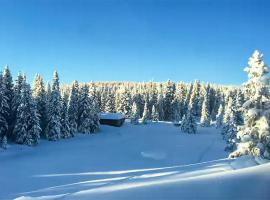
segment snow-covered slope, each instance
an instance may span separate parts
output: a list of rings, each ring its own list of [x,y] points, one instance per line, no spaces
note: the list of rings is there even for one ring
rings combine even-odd
[[[269,199],[270,195],[269,189],[270,177],[270,164],[257,166],[251,157],[246,157],[236,160],[226,159],[227,153],[223,150],[225,145],[220,135],[215,128],[199,128],[198,135],[188,135],[180,132],[179,127],[175,127],[170,123],[155,123],[137,126],[126,123],[123,127],[119,128],[107,126],[102,126],[102,133],[95,135],[78,135],[74,138],[55,142],[44,141],[37,147],[32,148],[13,144],[7,151],[0,153],[0,199],[104,199],[108,200],[113,199],[117,200],[122,199],[207,199]]]

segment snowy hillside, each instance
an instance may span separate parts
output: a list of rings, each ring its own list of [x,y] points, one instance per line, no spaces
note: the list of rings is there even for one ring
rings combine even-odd
[[[79,135],[74,138],[52,142],[42,140],[40,145],[36,147],[30,147],[18,145],[11,145],[7,151],[0,152],[0,199],[104,199],[108,200],[113,199],[117,200],[122,199],[227,199],[268,199],[270,195],[269,187],[270,179],[270,163],[258,166],[249,156],[234,160],[227,159],[227,154],[224,150],[225,143],[221,136],[215,128],[199,128],[197,135],[181,133],[179,127],[174,126],[170,123],[161,122],[137,126],[127,123],[120,128],[101,126],[102,133],[91,135]]]

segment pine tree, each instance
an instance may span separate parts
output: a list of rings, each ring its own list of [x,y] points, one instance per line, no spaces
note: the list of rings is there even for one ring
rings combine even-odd
[[[204,98],[202,108],[201,117],[200,122],[201,126],[208,127],[210,126],[211,118],[210,113],[209,96],[209,89],[210,91],[209,84],[205,89],[204,94]]]
[[[100,127],[99,118],[98,113],[96,109],[97,107],[93,101],[91,101],[90,111],[91,113],[91,128],[90,132],[93,133],[95,133],[99,131]]]
[[[7,141],[8,125],[6,117],[7,116],[8,106],[9,108],[8,101],[7,103],[8,97],[6,96],[5,89],[5,85],[3,81],[2,74],[0,74],[0,148],[6,149],[7,147]]]
[[[151,117],[152,121],[156,121],[155,122],[159,121],[159,115],[158,110],[157,110],[155,105],[152,106],[152,110]]]
[[[147,120],[149,120],[149,114],[148,105],[148,101],[145,101],[144,109],[143,114],[141,121],[144,125],[145,124],[147,123]]]
[[[11,119],[11,123],[9,129],[12,133],[11,139],[14,141],[15,141],[15,136],[13,134],[14,129],[17,115],[17,111],[21,101],[21,95],[23,84],[25,81],[25,76],[20,73],[19,73],[16,80],[15,79],[15,84],[13,90],[14,94],[13,92],[12,106]]]
[[[46,100],[47,102],[46,92],[44,84],[42,77],[38,74],[36,74],[33,85],[33,96],[35,101],[37,105],[37,110],[39,117],[40,124],[42,131],[41,136],[46,137],[45,132],[45,131],[47,124],[47,117]]]
[[[136,102],[133,102],[132,108],[131,123],[137,125],[139,122],[139,118],[140,118],[139,114],[139,110],[138,110]]]
[[[200,103],[201,103],[200,100],[200,94],[201,86],[200,82],[196,80],[193,85],[191,94],[189,102],[189,108],[190,106],[193,110],[193,114],[194,112],[195,117],[199,117],[201,112]]]
[[[79,85],[77,81],[74,81],[72,85],[70,94],[69,98],[68,109],[68,114],[70,130],[71,135],[74,136],[74,135],[78,130],[77,131],[78,125],[78,121],[79,103],[78,105],[79,99]]]
[[[238,126],[239,125],[243,125],[244,122],[243,115],[242,107],[244,103],[244,98],[243,94],[241,90],[238,90],[237,93],[235,101],[235,120]]]
[[[115,97],[114,93],[110,90],[108,92],[108,96],[107,100],[105,104],[105,111],[107,112],[114,113],[116,112],[115,103]]]
[[[180,111],[180,106],[179,102],[175,97],[172,103],[173,107],[173,120],[174,124],[179,124],[180,120],[181,122]]]
[[[223,114],[224,116],[223,110],[223,106],[221,103],[218,110],[218,113],[216,117],[216,128],[219,128],[223,126]]]
[[[81,88],[79,98],[79,116],[78,131],[82,133],[88,133],[88,134],[92,132],[92,128],[94,125],[94,123],[92,117],[93,117],[91,111],[91,101],[89,95],[89,90],[88,86],[84,84]]]
[[[227,104],[225,108],[223,120],[223,124],[227,124],[228,123],[230,119],[231,113],[233,110],[233,100],[231,96],[229,96]]]
[[[176,95],[175,97],[179,104],[180,119],[182,119],[182,118],[185,113],[185,101],[187,94],[187,88],[185,84],[181,82],[177,85],[175,95]]]
[[[132,105],[131,106],[132,100],[132,98],[130,92],[127,87],[122,87],[124,88],[121,88],[118,98],[118,110],[117,108],[118,112],[119,112],[123,113],[127,118],[130,117],[131,113],[131,109]]]
[[[172,105],[174,97],[175,89],[175,84],[169,80],[166,84],[165,91],[164,90],[165,95],[164,100],[164,120],[168,121],[172,121],[173,119],[173,105]]]
[[[69,97],[67,93],[65,92],[61,98],[61,138],[70,138],[72,136],[70,132],[69,122],[68,117],[68,97]]]
[[[4,70],[3,76],[4,92],[7,99],[8,107],[7,106],[7,111],[4,117],[5,117],[6,120],[8,124],[8,132],[7,137],[11,137],[12,133],[12,127],[13,123],[12,114],[12,101],[14,97],[13,85],[13,81],[11,73],[8,66],[6,66]]]
[[[46,130],[46,135],[48,140],[55,141],[60,139],[61,137],[61,104],[60,87],[58,74],[55,70],[53,77],[53,80],[49,102],[48,113],[48,122]]]
[[[162,93],[160,92],[158,96],[157,104],[157,108],[159,119],[159,121],[163,121],[164,119],[164,101]]]
[[[15,139],[16,143],[21,144],[29,145],[30,146],[37,145],[39,141],[40,135],[41,130],[38,117],[36,105],[33,99],[32,94],[30,87],[30,85],[26,83],[26,82],[25,78],[22,84],[21,96],[17,113],[15,126],[13,132]]]
[[[245,68],[245,70],[248,74],[249,80],[245,83],[246,91],[248,91],[250,99],[245,102],[243,106],[244,112],[245,113],[244,120],[244,125],[239,127],[239,131],[237,133],[237,137],[240,141],[237,146],[237,150],[230,154],[230,157],[237,157],[242,155],[249,154],[255,156],[259,158],[265,158],[270,159],[270,125],[269,121],[270,105],[269,82],[268,69],[263,60],[263,55],[256,50],[253,54],[248,63],[248,67]]]
[[[193,111],[192,109],[189,109],[187,115],[184,115],[181,123],[181,131],[186,133],[193,134],[197,133],[197,124],[194,116]]]
[[[227,151],[231,151],[236,149],[236,144],[237,138],[236,140],[237,126],[238,126],[237,123],[235,116],[235,112],[232,112],[230,118],[230,119],[226,126],[227,126],[227,130],[225,135],[224,136],[225,141],[226,139],[227,145],[225,149]]]

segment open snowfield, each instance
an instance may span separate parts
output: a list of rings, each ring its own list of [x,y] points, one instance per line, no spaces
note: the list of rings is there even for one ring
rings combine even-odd
[[[215,128],[199,128],[198,134],[192,135],[181,133],[179,129],[170,123],[161,122],[137,126],[126,123],[120,128],[105,126],[101,126],[102,131],[95,135],[86,135],[78,134],[75,138],[54,142],[42,141],[38,147],[29,147],[17,145],[10,146],[8,150],[0,152],[0,199],[76,199],[115,200],[124,199],[135,200],[164,199],[168,200],[177,199],[270,199],[270,163],[257,165],[250,156],[235,160],[226,159],[228,153],[224,151],[225,144],[221,136]]]

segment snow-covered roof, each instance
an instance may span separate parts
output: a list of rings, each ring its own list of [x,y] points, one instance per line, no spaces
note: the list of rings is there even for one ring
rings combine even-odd
[[[103,113],[99,113],[99,118],[102,119],[113,119],[117,120],[125,118],[125,116],[121,113],[116,113],[102,112]]]

